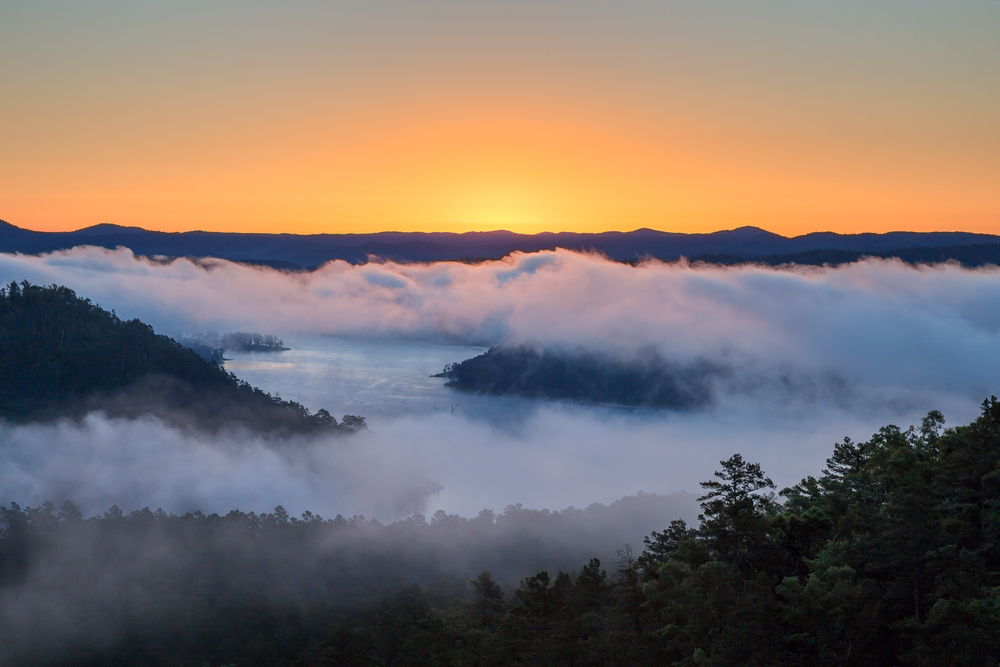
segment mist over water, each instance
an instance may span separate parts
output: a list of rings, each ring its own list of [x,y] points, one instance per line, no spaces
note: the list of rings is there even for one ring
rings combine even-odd
[[[476,346],[397,341],[371,341],[299,334],[285,337],[283,342],[291,349],[281,353],[227,351],[224,367],[254,385],[303,404],[314,410],[324,408],[337,415],[348,414],[364,415],[370,424],[378,424],[407,415],[430,415],[437,411],[449,411],[457,400],[465,404],[462,408],[469,410],[475,401],[467,401],[444,387],[444,379],[431,377],[441,372],[445,365],[482,354],[487,348]]]
[[[447,263],[420,265],[330,263],[312,274],[292,274],[212,260],[160,262],[136,258],[127,250],[80,249],[38,257],[0,255],[0,279],[65,284],[124,318],[138,317],[171,336],[201,330],[252,330],[279,335],[293,350],[281,353],[228,354],[227,368],[257,386],[315,409],[367,416],[372,432],[350,439],[273,442],[244,432],[209,436],[171,429],[151,419],[125,423],[93,416],[80,425],[4,427],[0,487],[14,500],[27,504],[70,497],[94,513],[115,502],[123,507],[161,506],[170,511],[268,510],[280,502],[293,514],[309,509],[327,515],[361,513],[384,520],[440,509],[468,516],[514,503],[553,509],[603,503],[637,492],[694,491],[733,452],[761,464],[780,487],[819,471],[837,439],[865,439],[886,423],[908,426],[932,409],[941,409],[951,425],[969,421],[1000,379],[1000,274],[996,269],[966,270],[950,265],[915,268],[893,261],[871,261],[830,269],[715,268],[653,262],[634,267],[560,250],[474,265]],[[429,376],[496,343],[585,350],[621,359],[651,350],[671,361],[707,360],[729,370],[713,384],[712,406],[696,412],[635,410],[458,394]]]

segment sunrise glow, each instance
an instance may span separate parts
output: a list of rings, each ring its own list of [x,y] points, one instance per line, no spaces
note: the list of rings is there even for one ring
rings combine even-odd
[[[884,9],[859,5],[850,14],[772,4],[753,9],[730,6],[722,17],[705,8],[554,9],[529,6],[398,8],[390,13],[303,3],[292,11],[225,3],[213,8],[139,9],[118,13],[110,6],[56,10],[33,5],[7,10],[0,26],[0,75],[6,97],[0,134],[0,219],[35,230],[70,230],[104,222],[170,231],[193,230],[292,232],[460,231],[506,229],[519,232],[654,229],[699,233],[753,224],[788,236],[814,231],[958,230],[1000,233],[1000,86],[998,41],[987,25],[1000,19],[1000,7],[913,7],[912,21],[902,26]]]

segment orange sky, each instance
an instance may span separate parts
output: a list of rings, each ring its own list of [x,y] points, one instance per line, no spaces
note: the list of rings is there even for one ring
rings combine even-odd
[[[505,229],[521,232],[656,229],[699,233],[753,224],[788,236],[813,231],[961,230],[1000,234],[1000,3],[956,9],[915,1],[904,19],[888,6],[853,1],[821,8],[779,1],[742,6],[671,6],[635,0],[613,8],[593,3],[430,3],[419,9],[398,1],[348,8],[307,1],[282,8],[254,3],[134,5],[106,2],[58,10],[40,3],[7,10],[0,24],[0,148],[0,219],[36,230],[67,230],[107,222],[155,229],[290,232],[459,231]]]

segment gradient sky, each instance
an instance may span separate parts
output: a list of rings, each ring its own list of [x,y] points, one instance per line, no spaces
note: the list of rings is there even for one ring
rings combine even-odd
[[[0,2],[0,220],[37,230],[67,230],[104,222],[158,229],[286,232],[459,231],[505,229],[522,232],[627,230],[643,227],[696,233],[753,224],[786,235],[818,231],[959,230],[1000,233],[1000,2],[897,0],[680,2],[635,0],[613,2],[325,1]]]

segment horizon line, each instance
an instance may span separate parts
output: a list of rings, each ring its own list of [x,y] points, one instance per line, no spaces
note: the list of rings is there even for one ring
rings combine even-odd
[[[507,229],[471,230],[460,232],[450,231],[394,230],[390,229],[373,232],[320,232],[312,233],[245,231],[221,231],[202,229],[194,229],[179,231],[166,231],[142,227],[138,225],[123,225],[115,223],[99,223],[70,230],[53,231],[33,229],[19,226],[0,217],[0,223],[21,231],[37,234],[75,234],[102,227],[169,235],[198,234],[260,236],[290,236],[305,237],[328,236],[376,236],[385,234],[440,235],[460,236],[474,234],[508,234],[513,236],[530,237],[554,235],[598,236],[608,234],[628,235],[643,232],[681,236],[706,236],[750,230],[787,239],[795,239],[813,235],[826,234],[838,236],[884,236],[892,234],[966,234],[978,236],[1000,236],[1000,233],[966,231],[959,229],[945,229],[929,231],[919,231],[900,229],[882,232],[838,232],[830,230],[816,230],[792,236],[788,236],[754,225],[745,225],[706,232],[681,232],[642,227],[626,231],[609,229],[597,232],[567,230],[531,232],[515,232]]]

